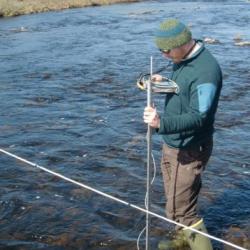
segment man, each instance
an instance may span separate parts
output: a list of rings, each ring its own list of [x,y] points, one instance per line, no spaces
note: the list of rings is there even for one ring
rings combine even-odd
[[[156,129],[157,133],[162,135],[164,140],[161,166],[163,175],[164,185],[167,202],[166,209],[168,218],[201,231],[207,232],[203,221],[197,214],[197,201],[201,186],[201,175],[207,163],[212,151],[213,138],[212,140],[214,120],[222,84],[222,75],[220,67],[215,59],[205,47],[202,41],[193,39],[189,28],[179,21],[175,19],[163,21],[156,33],[155,40],[157,46],[165,57],[173,60],[173,70],[171,78],[179,85],[179,94],[166,94],[164,113],[160,116],[155,107],[146,107],[144,111],[144,122]],[[177,227],[178,236],[182,232],[192,250],[212,250],[212,245],[210,239],[200,234],[194,233],[190,230]],[[154,81],[162,81],[162,75],[153,75]],[[163,245],[160,249],[165,249]]]

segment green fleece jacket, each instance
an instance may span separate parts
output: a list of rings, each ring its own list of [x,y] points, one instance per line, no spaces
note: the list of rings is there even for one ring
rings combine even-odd
[[[217,61],[205,47],[201,40],[196,40],[201,46],[197,52],[192,57],[181,62],[173,65],[173,70],[171,79],[175,81],[178,85],[180,90],[178,94],[167,94],[166,97],[164,111],[160,118],[160,126],[158,133],[163,135],[164,142],[171,147],[178,148],[184,148],[201,143],[212,136],[214,130],[213,126],[222,84],[222,75],[220,67]]]

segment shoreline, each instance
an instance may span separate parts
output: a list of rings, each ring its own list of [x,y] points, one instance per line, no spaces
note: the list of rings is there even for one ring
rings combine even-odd
[[[9,17],[38,13],[52,11],[56,11],[73,8],[79,8],[95,6],[110,5],[110,4],[127,3],[137,2],[140,0],[0,0],[0,18]]]

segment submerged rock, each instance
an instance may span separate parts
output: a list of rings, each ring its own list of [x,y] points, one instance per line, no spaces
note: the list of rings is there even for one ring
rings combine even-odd
[[[219,40],[212,38],[206,37],[202,40],[206,43],[211,44],[218,44],[221,42]]]
[[[240,34],[238,34],[233,38],[234,42],[241,42],[242,40],[242,35]]]
[[[227,234],[225,235],[225,239],[228,241],[233,243],[239,246],[249,249],[250,245],[249,230],[249,228],[247,228],[243,229],[237,226],[231,226],[228,230]],[[227,246],[225,246],[224,250],[228,250],[232,249],[231,247]]]
[[[242,41],[238,42],[235,42],[235,45],[238,46],[250,46],[250,41]]]
[[[240,34],[236,34],[234,38],[233,37],[234,43],[234,45],[239,46],[250,46],[250,41],[244,41],[242,37],[244,35]]]
[[[28,32],[28,29],[22,26],[19,28],[13,29],[10,31],[15,32]]]

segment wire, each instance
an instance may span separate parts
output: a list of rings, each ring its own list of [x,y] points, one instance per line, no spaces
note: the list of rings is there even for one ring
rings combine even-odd
[[[241,247],[229,242],[216,237],[198,230],[191,227],[186,226],[183,224],[179,223],[160,215],[148,210],[118,198],[103,192],[84,184],[72,179],[65,176],[61,174],[44,167],[11,153],[5,150],[0,148],[0,152],[1,152],[7,155],[20,161],[44,171],[64,180],[86,189],[117,202],[142,212],[158,218],[165,221],[189,230],[202,235],[209,238],[225,244],[239,250],[250,250],[245,248]]]
[[[140,233],[137,239],[137,250],[140,250],[140,244],[139,246],[140,242],[140,239],[143,234],[146,230],[146,226],[145,226]]]
[[[153,153],[151,153],[152,160],[154,169],[153,173],[153,177],[150,184],[152,185],[150,186],[152,186],[156,177],[156,165]],[[146,226],[145,226],[140,233],[137,239],[137,250],[140,250],[139,244],[141,236],[142,236],[146,229]],[[145,203],[145,208],[148,209],[147,206],[148,193],[146,191],[144,203]]]
[[[152,73],[154,76],[154,74],[158,74],[165,70],[170,66],[171,62],[172,61],[168,61],[168,64],[166,66],[162,67],[158,70]],[[139,81],[140,83],[145,76],[149,76],[152,74],[148,73],[141,73],[138,78],[138,83]]]

